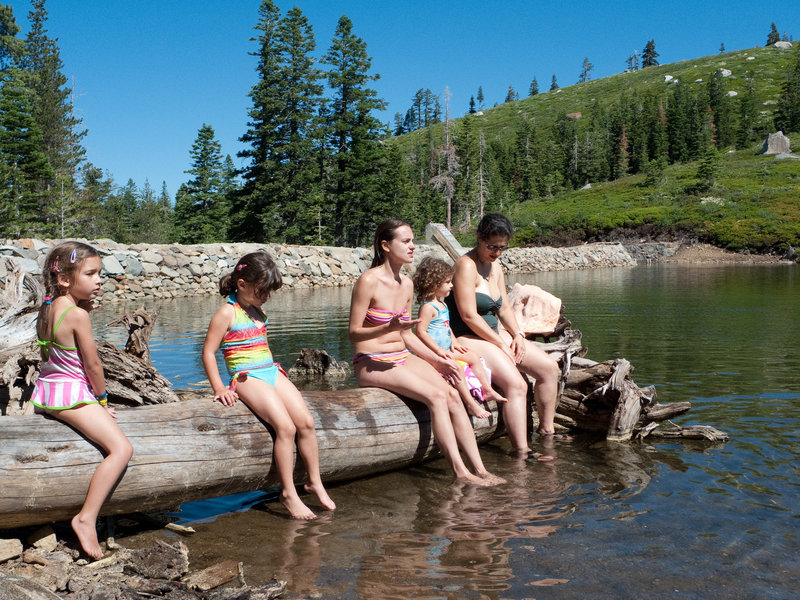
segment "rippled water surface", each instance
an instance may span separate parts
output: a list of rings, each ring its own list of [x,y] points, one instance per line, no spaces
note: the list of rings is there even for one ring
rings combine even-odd
[[[596,361],[625,356],[634,366],[638,385],[655,385],[661,402],[691,401],[693,409],[678,422],[710,424],[731,434],[728,443],[654,441],[613,444],[580,435],[545,446],[534,436],[533,448],[558,454],[554,463],[513,460],[506,456],[505,438],[482,449],[487,468],[509,479],[509,484],[488,489],[454,486],[444,461],[332,487],[331,494],[340,508],[309,523],[288,520],[281,505],[250,498],[253,509],[211,517],[247,504],[240,497],[184,506],[183,516],[198,532],[187,539],[194,570],[228,558],[243,562],[249,584],[276,578],[288,580],[290,597],[359,598],[796,598],[800,582],[800,467],[800,382],[800,270],[795,266],[754,267],[661,265],[648,267],[536,274],[514,279],[539,285],[564,299],[565,311]],[[341,359],[351,355],[346,333],[350,289],[280,290],[267,305],[272,350],[286,366],[293,362],[302,346],[322,348]],[[199,298],[148,305],[162,310],[151,344],[155,365],[180,388],[205,383],[199,354],[208,321],[221,299]],[[121,305],[110,305],[94,318],[98,323],[117,315]],[[108,328],[98,335],[122,344],[122,332]]]

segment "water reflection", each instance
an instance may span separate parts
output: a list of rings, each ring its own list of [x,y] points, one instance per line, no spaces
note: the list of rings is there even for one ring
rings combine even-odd
[[[194,570],[228,559],[243,561],[249,583],[265,582],[274,576],[287,580],[292,594],[330,598],[554,598],[599,597],[792,598],[800,584],[798,520],[800,516],[800,388],[796,375],[800,368],[798,304],[800,281],[797,267],[692,267],[665,265],[656,267],[538,274],[524,278],[562,297],[567,315],[582,332],[590,357],[599,360],[622,356],[631,360],[638,385],[656,384],[661,402],[691,401],[693,408],[680,422],[712,424],[732,435],[726,444],[660,441],[616,445],[581,435],[546,446],[540,438],[531,439],[535,451],[558,455],[554,463],[516,462],[506,457],[507,440],[497,440],[481,451],[488,469],[510,480],[507,485],[482,490],[455,486],[444,461],[336,486],[330,492],[340,509],[309,523],[292,522],[270,504],[195,525],[198,534],[188,539]],[[279,359],[290,364],[302,346],[320,347],[345,360],[351,352],[346,336],[350,289],[282,290],[268,304],[271,344]],[[164,302],[154,334],[154,360],[171,379],[183,382],[204,380],[198,354],[209,318],[220,302],[219,297]],[[108,305],[109,320],[118,316],[119,305]]]

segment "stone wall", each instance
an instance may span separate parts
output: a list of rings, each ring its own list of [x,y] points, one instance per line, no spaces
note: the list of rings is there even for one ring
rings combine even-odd
[[[86,241],[98,250],[102,260],[104,281],[100,301],[128,300],[147,297],[168,298],[217,293],[220,278],[232,270],[239,257],[249,252],[264,249],[274,257],[282,273],[284,285],[291,288],[352,285],[358,276],[369,267],[372,257],[372,249],[240,243],[189,245],[120,244],[108,239]],[[569,248],[511,248],[502,255],[501,264],[511,273],[610,267],[635,265],[636,261],[620,243],[598,243]],[[61,240],[7,240],[0,248],[0,254],[9,258],[0,261],[0,276],[4,279],[12,261],[31,273],[40,274],[46,253]],[[436,246],[418,245],[414,265],[429,253],[448,260],[443,249]]]

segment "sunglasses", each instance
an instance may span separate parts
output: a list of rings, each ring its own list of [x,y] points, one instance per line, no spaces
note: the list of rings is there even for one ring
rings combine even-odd
[[[494,245],[486,244],[484,241],[485,246],[489,251],[494,252],[503,252],[508,249],[508,245]]]

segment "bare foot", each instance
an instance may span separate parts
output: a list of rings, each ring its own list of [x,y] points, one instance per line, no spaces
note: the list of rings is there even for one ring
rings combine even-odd
[[[484,400],[492,400],[498,403],[504,403],[508,401],[507,399],[491,387],[483,386]]]
[[[498,485],[471,473],[467,473],[466,475],[456,478],[456,480],[462,483],[484,487]]]
[[[85,553],[96,560],[102,558],[104,554],[98,542],[94,521],[90,523],[83,522],[79,514],[72,518],[71,525],[78,538],[80,544]]]
[[[481,473],[477,473],[477,476],[486,481],[490,483],[490,485],[498,485],[507,483],[507,480],[503,478],[493,474],[487,471]]]
[[[531,448],[527,447],[522,448],[518,448],[514,449],[509,452],[510,455],[516,458],[522,459],[526,459],[531,452]]]
[[[477,418],[489,418],[492,414],[491,412],[481,407],[477,402],[473,401],[468,401],[464,403],[468,413],[473,416]]]
[[[315,494],[325,509],[332,511],[336,509],[336,505],[330,497],[324,487],[320,484],[316,486],[309,484],[305,484],[304,488],[306,492]]]
[[[282,492],[280,497],[280,501],[288,510],[293,519],[310,520],[316,518],[316,514],[304,504],[296,494],[289,495]]]

